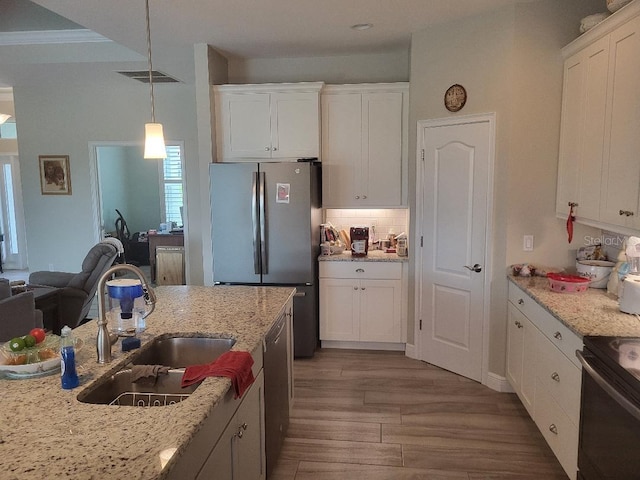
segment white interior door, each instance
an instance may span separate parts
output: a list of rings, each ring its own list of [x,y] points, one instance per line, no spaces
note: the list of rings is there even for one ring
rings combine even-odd
[[[480,382],[487,369],[487,354],[485,346],[487,336],[488,298],[485,284],[488,277],[486,265],[488,264],[487,241],[490,231],[491,178],[494,138],[494,119],[491,114],[423,122],[418,122],[418,155],[424,159],[418,169],[417,204],[417,246],[422,241],[417,267],[419,279],[418,286],[419,315],[421,328],[417,335],[420,359]]]

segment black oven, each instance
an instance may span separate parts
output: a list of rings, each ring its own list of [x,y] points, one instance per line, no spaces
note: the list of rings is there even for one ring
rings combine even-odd
[[[584,337],[584,352],[576,352],[583,366],[579,446],[578,457],[578,479],[589,480],[611,480],[640,479],[640,339],[629,339],[606,337]]]

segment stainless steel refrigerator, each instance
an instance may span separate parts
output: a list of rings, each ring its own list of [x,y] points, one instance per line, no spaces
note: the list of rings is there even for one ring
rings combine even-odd
[[[319,163],[310,162],[266,163],[243,162],[239,163],[213,163],[210,167],[212,219],[213,265],[213,283],[220,284],[294,286],[298,290],[294,300],[294,356],[299,357],[312,357],[318,342],[318,279],[319,229],[321,221],[321,173]]]

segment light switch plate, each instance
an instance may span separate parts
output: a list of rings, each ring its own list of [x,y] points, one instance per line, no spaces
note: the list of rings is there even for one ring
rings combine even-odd
[[[524,235],[523,238],[523,251],[533,251],[534,249],[534,236],[532,235]]]

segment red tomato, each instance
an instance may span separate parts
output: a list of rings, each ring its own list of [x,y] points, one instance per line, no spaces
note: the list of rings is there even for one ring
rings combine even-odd
[[[36,343],[38,344],[44,341],[46,334],[44,329],[40,328],[34,328],[28,333],[36,339]]]

